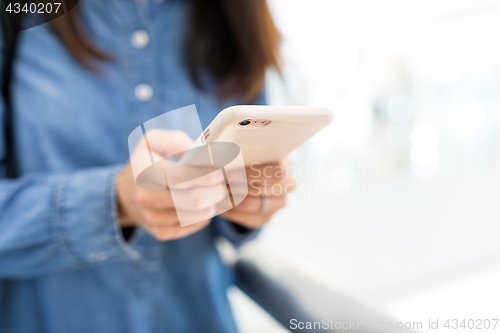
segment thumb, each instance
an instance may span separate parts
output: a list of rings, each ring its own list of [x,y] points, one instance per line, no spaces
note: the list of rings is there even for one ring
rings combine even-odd
[[[149,144],[151,151],[154,155],[161,156],[162,159],[173,156],[173,155],[177,155],[189,149],[193,145],[193,140],[189,137],[187,133],[182,131],[160,130],[157,129],[146,132],[145,137],[146,140]],[[157,161],[155,157],[155,162]]]
[[[167,157],[173,156],[189,149],[194,141],[184,132],[180,131],[171,131],[155,129],[145,133],[142,140],[138,143],[130,157],[130,162],[134,177],[136,181],[142,172],[161,161]],[[145,188],[150,188],[149,186],[145,186]]]

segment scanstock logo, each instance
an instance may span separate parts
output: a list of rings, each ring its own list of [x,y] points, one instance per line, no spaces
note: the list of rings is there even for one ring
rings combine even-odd
[[[69,11],[76,7],[80,0],[64,0],[42,1],[10,0],[2,0],[1,11],[2,9],[2,22],[2,28],[9,26],[11,30],[14,33],[34,27],[51,21],[65,14]]]
[[[169,190],[177,213],[180,225],[184,227],[213,217],[233,208],[244,200],[248,193],[248,186],[246,179],[245,164],[240,147],[236,144],[229,142],[208,142],[195,141],[188,150],[176,146],[175,142],[169,142],[169,132],[182,130],[194,137],[199,136],[202,132],[201,122],[195,104],[164,113],[145,122],[133,130],[128,138],[130,161],[136,185],[142,188],[156,190]],[[196,195],[201,188],[205,188],[218,185],[225,187],[223,198],[221,196],[213,209],[201,214],[195,209],[185,209],[191,199],[197,197],[198,201],[207,199]],[[232,172],[237,172],[244,175],[245,183],[239,183],[227,175]],[[214,179],[219,179],[220,183],[214,184]]]

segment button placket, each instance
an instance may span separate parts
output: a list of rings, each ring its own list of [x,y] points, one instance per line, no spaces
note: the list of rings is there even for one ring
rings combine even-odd
[[[149,36],[148,32],[142,29],[138,29],[133,32],[131,36],[131,43],[134,48],[138,50],[144,49],[149,43]],[[138,101],[143,102],[147,102],[151,100],[153,96],[153,89],[150,84],[146,83],[141,83],[135,86],[134,93],[135,97]]]

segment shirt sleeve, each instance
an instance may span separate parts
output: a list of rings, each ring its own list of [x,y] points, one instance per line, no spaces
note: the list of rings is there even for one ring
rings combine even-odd
[[[79,171],[61,175],[47,174],[28,175],[14,180],[0,179],[0,277],[31,277],[84,266],[113,258],[121,260],[139,259],[140,254],[127,244],[123,238],[118,224],[114,182],[121,166],[110,166]]]
[[[139,254],[123,240],[118,224],[115,191],[115,180],[121,166],[113,166],[77,171],[63,174],[45,173],[33,174],[14,179],[5,179],[5,166],[1,164],[6,154],[5,137],[5,102],[0,96],[0,277],[29,277],[53,273],[57,271],[75,268],[112,258],[127,260],[138,258]],[[2,71],[4,48],[3,38],[0,38],[0,78],[3,78]]]
[[[249,241],[250,241],[257,237],[260,231],[260,228],[254,229],[238,228],[237,225],[221,216],[216,216],[212,221],[215,225],[215,227],[218,233],[226,238],[234,245],[238,247]]]

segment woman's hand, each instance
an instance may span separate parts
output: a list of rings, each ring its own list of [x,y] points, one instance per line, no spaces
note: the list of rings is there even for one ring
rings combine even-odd
[[[242,184],[248,182],[248,196],[239,204],[234,208],[222,214],[225,218],[235,223],[250,229],[257,228],[269,222],[275,213],[286,205],[287,194],[295,188],[295,180],[287,173],[292,164],[289,159],[285,159],[277,163],[262,165],[258,163],[252,163],[252,165],[246,168],[246,179],[236,171],[227,175],[231,184],[238,182]]]
[[[121,226],[133,226],[140,225],[157,239],[163,241],[178,239],[188,236],[207,226],[216,210],[216,205],[225,197],[227,192],[223,177],[219,174],[213,173],[203,177],[203,183],[189,182],[191,187],[180,190],[175,190],[176,206],[174,202],[171,190],[166,183],[165,189],[147,189],[139,187],[135,181],[132,166],[142,165],[146,166],[151,165],[147,144],[141,143],[135,149],[131,160],[118,176],[116,188],[119,214],[119,221]],[[172,131],[154,130],[146,133],[149,145],[156,160],[160,160],[164,157],[172,155],[190,148],[192,141],[186,133],[179,131]],[[190,225],[181,227],[176,208],[181,216],[188,216],[195,221],[203,221]],[[161,175],[161,179],[153,179],[153,181],[159,181],[165,184],[165,178]]]

